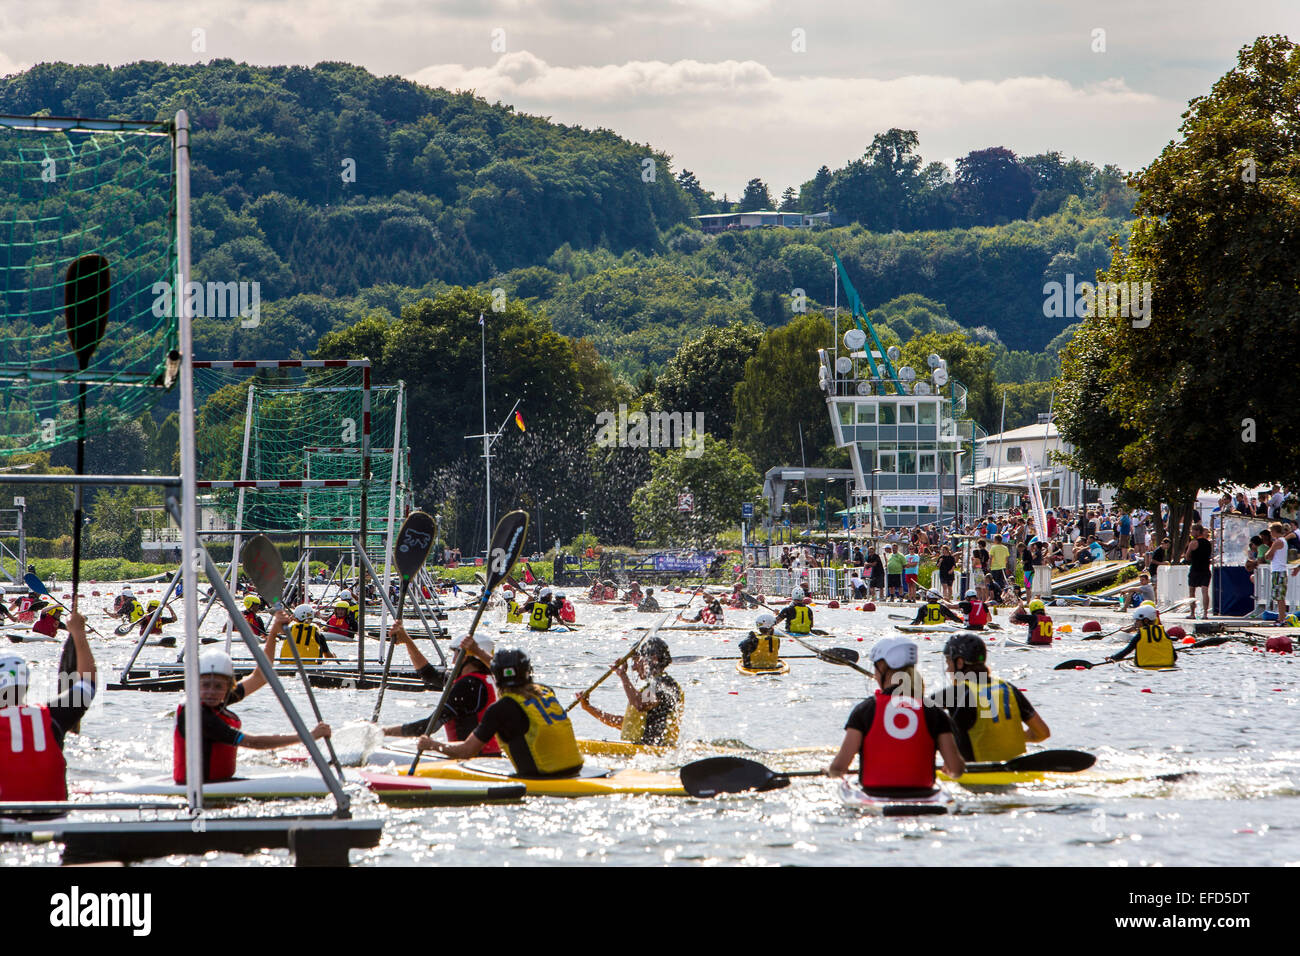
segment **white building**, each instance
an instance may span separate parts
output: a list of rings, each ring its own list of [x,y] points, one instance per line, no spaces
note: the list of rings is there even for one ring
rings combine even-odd
[[[1062,440],[1054,424],[1049,422],[1014,429],[988,436],[976,442],[976,459],[973,484],[968,478],[962,484],[981,494],[984,508],[1000,511],[1020,503],[1020,495],[1028,490],[1027,462],[1037,470],[1045,507],[1074,507],[1083,502],[1109,502],[1114,498],[1115,488],[1086,486],[1079,474],[1050,458],[1052,452],[1070,452],[1074,447]]]

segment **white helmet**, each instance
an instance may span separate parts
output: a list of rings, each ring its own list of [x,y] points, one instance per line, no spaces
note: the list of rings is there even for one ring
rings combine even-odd
[[[211,650],[203,653],[199,659],[199,674],[217,674],[234,678],[234,666],[233,661],[229,655],[223,651],[217,650]]]
[[[124,596],[133,596],[133,590],[128,586],[123,586],[121,593]]]
[[[547,599],[552,596],[552,591],[549,586],[545,586],[541,588],[538,597],[541,599]]]
[[[348,589],[344,589],[340,591],[338,598],[343,600],[350,601],[353,599],[353,593]]]
[[[314,611],[312,605],[305,603],[294,608],[293,613],[294,617],[299,621],[304,622],[309,620],[313,617]]]
[[[758,615],[755,622],[757,627],[764,630],[769,629],[775,626],[776,620],[775,615],[770,612],[763,612]]]
[[[14,654],[0,655],[0,704],[7,706],[16,706],[23,702],[29,681],[29,669],[24,659]],[[10,688],[17,689],[11,694]]]
[[[942,599],[941,593],[937,591],[931,590],[927,592],[927,597],[931,600],[937,601]]]
[[[791,592],[791,596],[792,600],[802,600],[805,596],[805,592],[801,586],[795,586]]]
[[[1157,616],[1156,609],[1151,606],[1143,605],[1134,609],[1132,615],[1135,621],[1142,621],[1151,622],[1156,620]]]
[[[977,592],[973,589],[968,589],[965,594],[965,598],[972,599],[977,598]]]
[[[566,600],[566,596],[565,592],[560,591],[555,594],[556,599],[561,601]]]

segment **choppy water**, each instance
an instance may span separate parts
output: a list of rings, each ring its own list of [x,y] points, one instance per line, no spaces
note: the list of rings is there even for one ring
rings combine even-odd
[[[1078,616],[1057,612],[1058,621],[1074,621],[1075,631],[1049,650],[992,646],[991,669],[1022,687],[1054,732],[1047,746],[1088,750],[1099,755],[1098,770],[1154,775],[1187,773],[1179,782],[1142,780],[963,795],[956,815],[910,819],[866,818],[840,806],[825,779],[795,779],[789,789],[706,800],[664,797],[527,798],[521,805],[391,810],[354,785],[354,814],[387,820],[381,847],[352,857],[355,863],[372,866],[446,863],[493,865],[573,864],[836,865],[890,864],[1185,865],[1279,865],[1300,861],[1300,746],[1293,740],[1300,690],[1296,661],[1233,643],[1185,654],[1177,672],[1147,673],[1110,666],[1085,672],[1050,669],[1066,657],[1101,658],[1117,641],[1079,643]],[[739,676],[732,661],[701,661],[672,668],[688,695],[683,740],[737,739],[762,750],[838,745],[847,713],[867,692],[867,680],[852,669],[798,659],[786,677]],[[70,787],[88,789],[112,780],[169,772],[176,694],[107,692],[66,747]],[[504,635],[503,612],[491,612],[480,627],[499,643],[527,648],[539,679],[560,688],[566,701],[627,648],[627,628],[656,619],[579,603],[580,631],[534,635],[513,624]],[[867,650],[878,637],[894,633],[885,608],[874,613],[817,608],[817,625],[837,635],[819,643]],[[369,717],[377,691],[315,690],[324,715],[335,727]],[[675,654],[733,655],[742,632],[663,631]],[[266,689],[235,708],[251,733],[280,733],[291,728]],[[383,723],[405,722],[428,713],[437,695],[387,692]],[[0,865],[58,862],[57,847],[0,844]],[[174,857],[155,863],[282,865],[290,862],[286,851],[269,851],[249,858],[212,854],[202,860]],[[828,764],[831,749],[816,755],[753,754],[774,769],[811,769]],[[133,642],[129,637],[93,642],[103,675],[125,662]],[[942,679],[941,637],[920,641],[922,673],[931,684]],[[38,679],[54,670],[59,644],[23,645]],[[236,812],[329,810],[332,800],[242,806]],[[617,733],[576,709],[573,716],[580,737],[612,737]],[[595,694],[597,705],[619,712],[625,702],[613,678]],[[242,751],[241,767],[285,765],[278,756]],[[684,752],[677,761],[641,756],[634,765],[652,770],[702,756]],[[142,660],[174,662],[176,651],[151,648]],[[300,683],[285,681],[295,701],[311,720]],[[470,612],[452,612],[453,634],[468,627]],[[752,613],[734,613],[728,623],[751,623]],[[91,623],[112,634],[106,617],[92,616]],[[218,632],[215,610],[203,631]],[[617,757],[586,759],[617,767]]]

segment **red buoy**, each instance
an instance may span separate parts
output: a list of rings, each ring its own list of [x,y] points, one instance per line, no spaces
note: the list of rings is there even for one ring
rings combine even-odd
[[[1102,630],[1100,622],[1096,620],[1088,620],[1083,623],[1081,627],[1081,632],[1097,632]]]

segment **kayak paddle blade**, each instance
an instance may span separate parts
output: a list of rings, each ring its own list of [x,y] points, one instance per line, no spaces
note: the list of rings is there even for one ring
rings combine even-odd
[[[408,582],[424,565],[436,534],[436,524],[433,518],[423,511],[415,511],[406,517],[399,532],[394,554],[394,559],[403,580]]]
[[[788,786],[789,778],[776,773],[758,762],[738,757],[725,756],[705,759],[688,764],[681,768],[680,775],[683,787],[691,796],[708,798],[721,793],[736,793],[751,790],[770,790]]]
[[[100,254],[87,254],[76,259],[67,269],[65,287],[65,320],[70,342],[82,372],[86,369],[105,332],[110,305],[111,276],[108,260]]]
[[[270,607],[280,602],[284,590],[285,582],[282,557],[273,543],[264,535],[258,534],[241,547],[240,562],[245,572],[263,601]]]
[[[47,587],[43,583],[34,573],[30,572],[24,576],[24,582],[28,589],[35,593],[48,596],[49,592]]]
[[[518,560],[523,548],[528,527],[528,515],[525,511],[515,510],[502,517],[494,531],[487,560],[486,581],[480,600],[485,606],[491,594],[511,571],[514,565]]]
[[[1065,661],[1055,666],[1053,670],[1073,670],[1079,668],[1090,669],[1095,665],[1089,661],[1076,659]]]
[[[1005,762],[1004,767],[1009,772],[1042,772],[1071,773],[1086,770],[1092,767],[1096,761],[1095,755],[1080,751],[1070,750],[1047,750],[1022,755]]]
[[[821,655],[826,659],[834,661],[855,664],[859,661],[860,655],[855,651],[848,648],[832,647],[821,650]]]

